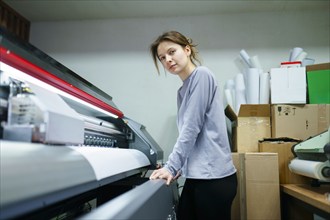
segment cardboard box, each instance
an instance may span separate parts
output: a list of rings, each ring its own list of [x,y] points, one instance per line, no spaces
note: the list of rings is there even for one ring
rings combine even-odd
[[[245,210],[242,210],[241,212],[241,208],[245,207],[245,205],[244,205],[239,204],[241,203],[241,198],[240,193],[241,195],[241,191],[240,189],[242,185],[240,180],[241,176],[240,162],[240,154],[238,153],[232,153],[232,157],[234,165],[235,166],[237,170],[237,174],[238,182],[237,191],[235,199],[233,201],[231,209],[231,219],[234,220],[241,220],[246,219],[246,215]],[[242,201],[243,204],[244,204],[244,201]],[[241,155],[243,155],[242,152]],[[242,215],[241,213],[242,211]]]
[[[325,63],[323,64],[311,65],[306,67],[307,81],[308,99],[308,103],[313,104],[330,104],[330,63]]]
[[[234,164],[237,170],[238,178],[238,191],[232,206],[232,219],[257,219],[270,220],[281,219],[280,202],[280,190],[278,174],[278,157],[276,153],[232,153]]]
[[[322,70],[326,70],[330,69],[330,63],[321,63],[323,64],[318,64],[310,65],[306,66],[306,72],[313,71]]]
[[[271,109],[272,115],[272,119],[271,126],[272,130],[271,134],[272,138],[285,137],[296,139],[305,140],[310,137],[317,135],[325,131],[329,128],[330,122],[330,104],[307,104],[305,105],[272,105]]]
[[[259,141],[259,151],[262,152],[270,152],[277,153],[278,155],[278,160],[279,180],[280,184],[298,184],[302,183],[308,184],[311,182],[308,178],[301,175],[298,175],[290,171],[288,166],[290,162],[294,157],[294,156],[291,150],[294,145],[300,142],[300,140],[297,140],[289,138],[272,138],[268,139],[265,139],[261,141]]]
[[[258,152],[258,141],[264,138],[271,137],[270,109],[270,105],[266,104],[256,105],[258,104],[247,104],[245,105],[241,105],[238,116],[236,115],[232,109],[228,105],[225,111],[228,118],[233,122],[232,137],[232,152]]]
[[[307,95],[306,86],[306,67],[289,67],[287,68],[272,68],[270,72],[270,76],[271,80],[270,82],[271,92],[271,104],[306,104],[306,93]]]

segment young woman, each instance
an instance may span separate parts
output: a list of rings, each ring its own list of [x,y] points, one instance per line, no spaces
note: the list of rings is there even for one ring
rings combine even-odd
[[[232,202],[236,194],[237,184],[236,170],[232,162],[231,153],[226,128],[224,111],[216,80],[212,72],[206,66],[197,66],[198,61],[196,46],[192,41],[180,33],[175,31],[171,31],[163,34],[156,39],[151,45],[150,49],[156,67],[159,74],[158,60],[168,72],[179,76],[183,83],[179,89],[177,95],[178,110],[177,121],[179,136],[166,164],[161,168],[153,171],[149,179],[165,179],[167,184],[169,184],[181,175],[186,178],[183,190],[180,199],[177,215],[179,220],[205,220],[230,219],[231,207]]]

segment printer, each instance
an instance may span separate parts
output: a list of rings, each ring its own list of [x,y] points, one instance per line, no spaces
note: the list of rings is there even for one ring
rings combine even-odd
[[[289,162],[289,169],[294,173],[312,178],[313,180],[312,184],[318,185],[321,183],[330,183],[330,127],[329,129],[319,134],[297,144],[292,147],[292,151],[295,156],[295,158]]]
[[[66,219],[89,218],[114,219],[175,219],[175,211],[178,198],[178,189],[175,183],[168,187],[163,180],[148,180],[147,172],[163,162],[163,151],[143,125],[126,116],[113,102],[112,97],[29,43],[21,41],[0,28],[0,75],[1,79],[0,92],[0,122],[0,219]]]

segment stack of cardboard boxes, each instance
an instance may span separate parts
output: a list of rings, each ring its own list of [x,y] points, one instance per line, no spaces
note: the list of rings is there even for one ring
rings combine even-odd
[[[277,103],[258,105],[241,105],[238,115],[235,114],[230,107],[226,107],[226,115],[232,122],[232,154],[235,165],[238,171],[239,185],[238,192],[233,204],[232,213],[232,219],[281,219],[280,202],[280,188],[279,184],[302,183],[309,183],[310,179],[290,172],[288,166],[289,163],[294,156],[291,151],[292,146],[300,142],[327,130],[330,124],[330,83],[329,79],[322,90],[327,92],[318,95],[323,102],[308,104],[308,97],[317,96],[311,91],[308,86],[311,82],[307,77],[306,102],[301,104],[293,103]],[[330,76],[330,63],[326,64],[307,66],[306,71],[306,75],[311,74],[318,74],[320,69],[323,75]],[[310,73],[312,69],[315,73]]]

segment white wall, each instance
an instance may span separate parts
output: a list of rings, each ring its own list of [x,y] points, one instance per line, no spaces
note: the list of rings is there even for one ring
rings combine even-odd
[[[322,11],[267,12],[236,14],[229,14],[206,16],[176,17],[129,19],[86,21],[32,23],[31,32],[31,43],[39,48],[113,97],[113,100],[121,111],[127,116],[145,125],[150,133],[165,151],[165,159],[171,151],[177,135],[176,124],[176,92],[181,84],[179,78],[163,72],[158,76],[149,53],[149,45],[158,35],[165,31],[175,29],[194,39],[198,44],[203,63],[214,71],[221,87],[223,86],[225,81],[233,77],[240,71],[233,61],[238,58],[239,51],[243,48],[251,55],[258,55],[265,71],[269,71],[273,67],[278,67],[280,62],[288,60],[290,49],[297,46],[304,48],[311,58],[315,58],[317,63],[329,62],[329,15],[328,10]]]

